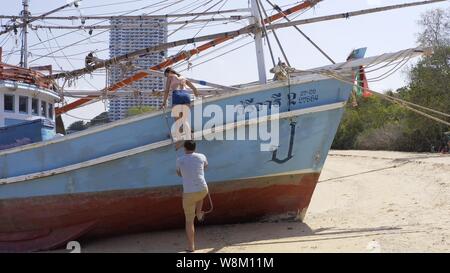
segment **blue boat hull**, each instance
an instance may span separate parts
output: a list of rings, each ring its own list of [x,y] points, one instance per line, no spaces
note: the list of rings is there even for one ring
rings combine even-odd
[[[0,154],[0,251],[29,251],[54,247],[79,236],[94,236],[132,231],[180,227],[183,223],[181,203],[181,179],[176,176],[174,161],[179,154],[167,138],[168,131],[162,114],[154,114],[117,122],[111,125],[38,145],[23,146]],[[227,104],[255,104],[276,98],[281,107],[279,146],[275,151],[261,151],[262,140],[235,141],[223,140],[198,141],[198,151],[208,156],[210,167],[206,175],[214,204],[214,212],[208,216],[208,223],[226,223],[249,220],[276,213],[295,211],[301,219],[305,213],[343,113],[343,106],[349,95],[351,87],[334,80],[320,80],[289,86],[277,87],[218,99],[205,104],[215,103],[223,107]],[[21,161],[27,163],[14,168],[6,167]],[[36,236],[41,232],[47,236]],[[21,238],[14,241],[10,238]]]

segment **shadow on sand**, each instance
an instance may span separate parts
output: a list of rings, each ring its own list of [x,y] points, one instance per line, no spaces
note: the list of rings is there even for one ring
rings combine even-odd
[[[416,233],[421,231],[402,230],[402,227],[393,227],[385,226],[366,228],[343,228],[330,227],[313,229],[307,224],[292,219],[280,218],[282,219],[238,224],[222,225],[197,225],[196,232],[196,245],[198,252],[207,252],[211,253],[220,252],[227,252],[227,247],[233,247],[233,251],[242,252],[246,252],[250,246],[267,249],[267,252],[272,252],[270,245],[277,245],[297,243],[304,243],[321,241],[382,235],[387,235],[411,233]],[[184,229],[178,229],[164,231],[143,233],[100,239],[83,240],[80,242],[82,247],[82,252],[134,252],[159,253],[182,252],[186,243]]]

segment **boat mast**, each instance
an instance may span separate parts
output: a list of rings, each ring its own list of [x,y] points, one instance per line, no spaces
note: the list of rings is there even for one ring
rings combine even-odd
[[[29,5],[29,0],[24,0],[22,1],[23,5],[22,16],[23,20],[22,35],[22,40],[21,55],[20,66],[26,68],[28,67],[28,43],[27,39],[28,31],[28,17],[29,13],[28,9]]]
[[[10,32],[11,30],[15,30],[22,27],[22,38],[21,53],[20,66],[24,68],[28,68],[28,42],[27,38],[28,32],[28,25],[37,20],[42,19],[53,13],[72,6],[78,7],[78,2],[83,0],[74,0],[60,7],[50,11],[38,16],[32,17],[30,16],[29,7],[29,0],[22,0],[23,8],[21,13],[22,23],[18,24],[14,24],[11,26],[6,26],[4,31],[0,31],[0,35],[6,34]],[[17,17],[13,16],[12,18],[14,19]],[[1,16],[4,17],[6,16]]]
[[[264,50],[262,40],[262,33],[261,26],[262,28],[262,23],[260,19],[261,18],[256,0],[251,0],[251,10],[252,18],[250,23],[256,26],[254,34],[257,61],[259,80],[259,84],[263,84],[267,83],[266,70],[265,65]]]

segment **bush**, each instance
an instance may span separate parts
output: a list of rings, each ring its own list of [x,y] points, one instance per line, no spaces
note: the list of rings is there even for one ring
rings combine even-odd
[[[388,124],[395,124],[399,123],[405,115],[405,111],[399,106],[385,101],[378,97],[372,96],[368,98],[358,98],[358,107],[351,106],[351,103],[348,103],[344,114],[333,143],[332,148],[335,149],[357,149],[357,141],[361,134],[366,134],[366,138],[374,129],[382,128]]]
[[[404,140],[403,127],[398,123],[390,123],[378,128],[370,128],[358,135],[355,144],[355,149],[372,150],[399,150],[399,146]]]

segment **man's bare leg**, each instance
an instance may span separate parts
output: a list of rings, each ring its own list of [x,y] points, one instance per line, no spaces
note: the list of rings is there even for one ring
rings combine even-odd
[[[194,242],[195,238],[195,234],[194,221],[193,220],[189,222],[187,221],[186,220],[185,227],[186,233],[188,241],[188,251],[195,251],[195,244]]]
[[[175,142],[175,148],[176,150],[180,149],[183,145],[184,141],[182,140],[178,140],[180,141]],[[182,114],[181,112],[180,116],[174,118],[175,122],[179,120],[182,116]],[[178,129],[180,129],[180,132],[179,130],[178,134],[182,134],[183,127],[182,127]]]
[[[179,140],[180,141],[175,142],[175,148],[176,150],[180,149],[183,145],[184,144],[184,140],[186,140],[186,136],[191,129],[190,130],[190,126],[184,127],[188,124],[182,124],[184,125],[180,127],[178,132],[177,133],[177,138],[184,135],[183,139]],[[174,117],[175,122],[176,122],[183,117],[183,112],[180,112],[180,114],[178,117]],[[193,132],[191,131],[190,139],[193,139]],[[185,105],[182,107],[186,107],[186,109],[189,109],[189,107]]]

